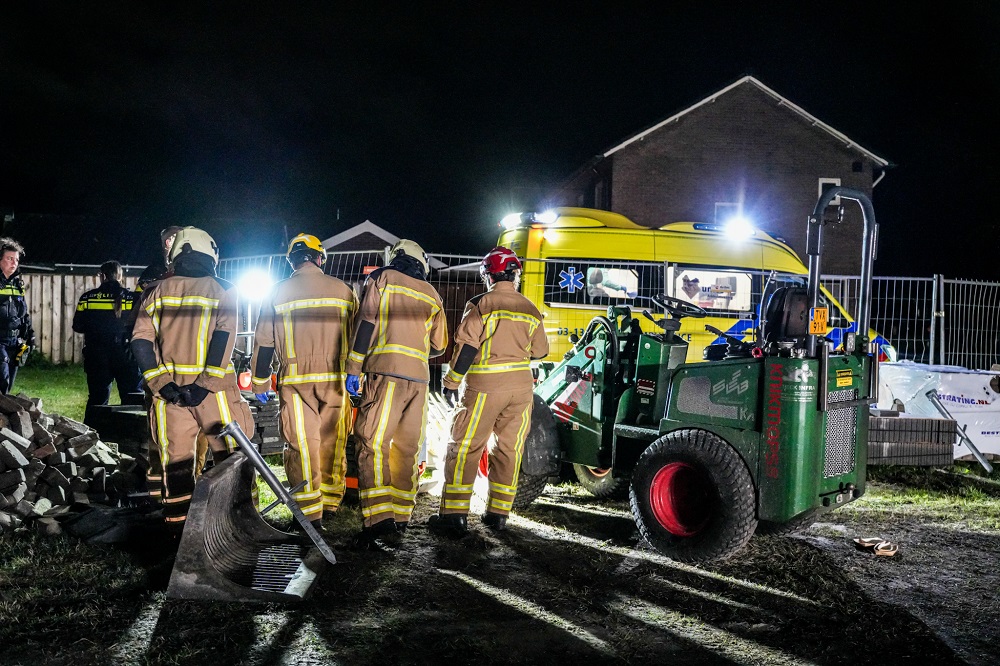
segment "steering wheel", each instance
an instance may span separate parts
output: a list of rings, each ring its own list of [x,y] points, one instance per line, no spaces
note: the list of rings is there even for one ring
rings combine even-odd
[[[700,307],[692,303],[673,297],[668,296],[664,294],[658,294],[651,298],[655,303],[675,318],[689,317],[696,318],[703,318],[708,316],[707,311]]]

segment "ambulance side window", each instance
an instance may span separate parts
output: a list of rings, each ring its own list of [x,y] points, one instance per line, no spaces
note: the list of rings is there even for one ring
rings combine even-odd
[[[671,290],[667,294],[694,304],[707,310],[737,313],[745,313],[754,310],[754,282],[752,272],[715,269],[699,267],[671,266]]]
[[[546,262],[545,273],[544,302],[551,305],[560,305],[604,308],[613,304],[632,304],[637,297],[651,297],[662,290],[662,266],[657,264],[644,265],[635,263],[580,259]]]

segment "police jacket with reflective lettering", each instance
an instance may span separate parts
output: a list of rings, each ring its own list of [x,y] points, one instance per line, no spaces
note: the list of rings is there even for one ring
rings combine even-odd
[[[23,279],[18,271],[7,278],[0,272],[0,344],[13,344],[19,337],[32,345],[34,344],[34,334],[27,305],[25,300]]]

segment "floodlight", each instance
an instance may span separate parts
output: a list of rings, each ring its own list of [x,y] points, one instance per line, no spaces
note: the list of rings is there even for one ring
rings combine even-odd
[[[521,213],[511,213],[502,218],[501,224],[506,230],[510,230],[518,227],[521,223]]]
[[[739,240],[745,239],[755,235],[755,230],[750,220],[745,217],[737,215],[730,218],[724,223],[724,231],[727,236],[732,239]]]
[[[261,301],[268,295],[273,285],[273,280],[268,272],[258,269],[250,269],[241,275],[236,282],[241,298],[248,301]]]

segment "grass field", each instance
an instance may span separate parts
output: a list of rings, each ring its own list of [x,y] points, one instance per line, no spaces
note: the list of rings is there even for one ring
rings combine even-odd
[[[30,363],[19,371],[15,381],[14,393],[22,392],[32,397],[42,398],[43,404],[43,411],[47,413],[57,413],[79,421],[83,419],[87,395],[86,377],[81,365],[54,365],[50,363],[33,359]],[[118,404],[117,394],[113,390],[111,404]]]

